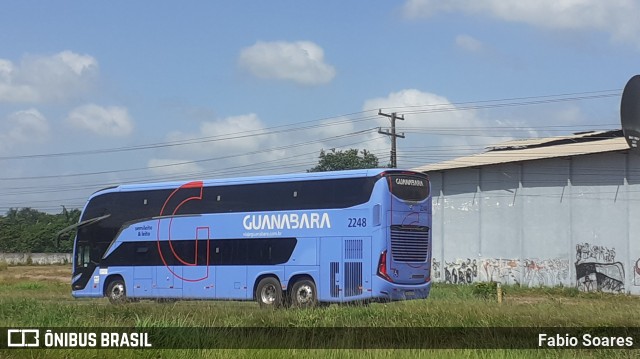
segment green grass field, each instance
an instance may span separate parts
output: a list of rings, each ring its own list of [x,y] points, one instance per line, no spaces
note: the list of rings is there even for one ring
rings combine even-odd
[[[70,294],[69,266],[51,267],[11,267],[0,272],[0,327],[134,327],[138,328],[169,327],[336,327],[543,327],[573,326],[578,327],[638,327],[640,318],[640,298],[622,295],[587,294],[564,288],[527,288],[507,287],[504,303],[479,298],[474,295],[471,286],[435,285],[428,300],[375,304],[364,307],[335,305],[311,310],[261,310],[255,302],[182,301],[162,304],[149,301],[142,301],[114,307],[105,299],[73,299]],[[297,355],[309,357],[386,358],[408,357],[483,358],[545,358],[549,357],[628,358],[640,356],[639,350],[530,350],[396,349],[363,350],[359,349],[240,349],[236,350],[86,349],[12,349],[0,351],[0,357],[33,358],[105,358],[110,357],[131,358],[162,358],[279,357]],[[248,348],[257,338],[245,338]]]

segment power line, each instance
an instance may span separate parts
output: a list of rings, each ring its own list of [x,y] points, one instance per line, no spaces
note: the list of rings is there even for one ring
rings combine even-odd
[[[407,105],[392,107],[385,107],[384,110],[395,110],[403,114],[440,112],[466,110],[520,106],[546,104],[562,102],[600,99],[614,97],[620,97],[622,89],[616,89],[614,90],[607,90],[571,93],[552,95],[522,97],[474,101],[437,104],[413,105]],[[424,110],[411,110],[403,111],[403,109],[416,109],[423,107],[428,108]]]
[[[93,155],[181,146],[196,145],[212,142],[253,138],[262,136],[308,130],[345,124],[352,124],[378,120],[380,118],[371,110],[364,110],[348,114],[287,124],[248,131],[154,143],[131,146],[69,152],[38,154],[0,157],[1,160],[60,157],[86,155]],[[384,109],[399,109],[398,114],[429,113],[518,106],[539,105],[557,102],[591,100],[610,98],[619,95],[620,90],[597,91],[565,94],[513,98],[466,102],[399,106]],[[170,168],[176,166],[234,158],[281,150],[286,150],[324,141],[339,140],[363,134],[376,128],[368,129],[322,139],[245,153],[141,168],[119,169],[86,173],[42,176],[0,178],[5,181],[20,180],[44,180],[65,177],[72,177],[124,173],[152,169]],[[283,159],[275,159],[256,164],[239,165],[215,171],[205,171],[148,177],[129,178],[123,181],[150,182],[172,179],[182,179],[186,176],[206,176],[217,177],[250,169],[254,171],[280,171],[292,168],[299,168],[303,165],[316,163],[310,160],[293,162]],[[425,131],[431,130],[432,134],[440,135],[450,134],[481,137],[494,137],[482,134],[482,130],[495,131],[526,131],[533,130],[560,131],[564,128],[568,129],[572,126],[543,126],[524,128],[513,126],[481,126],[468,129],[462,129],[455,127],[443,127],[428,129],[407,127],[405,131],[413,133],[430,133]],[[28,195],[85,189],[96,189],[96,183],[76,185],[72,184],[65,187],[58,186],[46,187],[40,186],[26,187],[5,195]],[[441,150],[434,150],[421,156],[418,151],[399,151],[398,156],[406,163],[425,164],[417,161],[421,158],[435,159],[450,158],[452,153],[448,155],[437,154],[445,151],[446,146],[440,146]],[[472,151],[483,146],[459,148],[447,146],[457,151]],[[581,128],[600,128],[608,125],[586,125]],[[382,154],[383,148],[369,151],[375,154]],[[62,199],[51,201],[74,201],[78,198]],[[292,156],[302,158],[314,152]],[[412,147],[415,148],[426,148],[438,146]],[[47,203],[38,201],[33,203]],[[619,93],[608,93],[615,91]]]
[[[281,146],[269,149],[263,149],[242,154],[228,155],[218,157],[168,164],[152,166],[148,166],[145,168],[133,168],[113,170],[90,172],[57,175],[35,176],[13,177],[0,177],[0,181],[21,180],[48,179],[56,178],[73,177],[100,175],[125,172],[129,172],[170,167],[190,164],[194,164],[214,161],[219,160],[258,154],[288,149],[331,140],[340,139],[362,134],[377,129],[375,128],[372,128],[353,132],[347,134],[339,135],[321,139],[288,145]]]
[[[353,122],[362,122],[376,119],[372,116],[353,119],[345,119],[328,123],[311,125],[287,129],[275,130],[275,129],[292,125],[284,125],[263,129],[236,132],[220,135],[210,136],[174,141],[161,142],[141,145],[101,149],[42,154],[23,155],[13,156],[0,156],[0,160],[7,160],[60,157],[114,153],[144,150],[162,148],[200,144],[214,142],[242,139],[253,137],[269,135],[297,131],[333,126]],[[316,120],[300,122],[305,123],[314,121]]]
[[[103,154],[182,146],[268,135],[332,126],[348,123],[355,123],[376,120],[375,114],[354,118],[350,116],[366,114],[377,110],[365,110],[346,114],[318,119],[314,119],[300,122],[269,127],[264,129],[236,132],[219,135],[193,138],[175,141],[169,141],[130,146],[90,150],[10,156],[0,156],[0,160],[7,160],[60,157]],[[523,97],[496,99],[467,102],[415,105],[408,105],[392,107],[385,107],[385,109],[397,109],[397,113],[407,114],[430,113],[468,110],[543,104],[558,102],[589,100],[620,96],[620,89],[615,90],[607,90]],[[317,124],[319,122],[338,118],[340,120]],[[410,110],[422,107],[427,107],[423,110]],[[306,126],[291,127],[301,124]],[[609,93],[613,91],[617,93]]]
[[[223,175],[237,174],[240,169],[250,168],[254,172],[258,169],[270,170],[291,167],[287,162],[292,158],[308,156],[312,154],[318,154],[317,150],[284,158],[264,161],[257,165],[253,164],[242,165],[227,167],[223,170],[219,170],[215,171],[215,176],[211,176],[212,171],[205,171],[175,174],[173,175],[164,175],[153,177],[148,176],[135,178],[124,179],[118,182],[118,184],[137,183],[146,183],[175,180],[174,179],[214,177],[219,178]],[[1,189],[10,191],[10,193],[0,193],[0,196],[20,196],[33,194],[52,193],[74,191],[84,189],[94,189],[113,185],[113,182],[107,182],[97,183],[93,182],[85,185],[75,185],[46,187],[38,186],[16,187],[4,187]],[[344,146],[352,146],[372,141],[381,137],[363,140],[346,144]],[[275,162],[285,162],[285,165],[281,164],[271,167],[264,167],[264,164],[273,163]],[[318,161],[314,160],[316,162],[310,161],[306,161],[302,164],[311,166]],[[245,153],[237,156],[247,155]]]

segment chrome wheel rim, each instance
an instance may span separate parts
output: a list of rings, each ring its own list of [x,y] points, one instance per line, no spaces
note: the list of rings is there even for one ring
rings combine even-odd
[[[118,283],[112,287],[111,294],[111,298],[115,300],[118,300],[124,297],[125,289],[123,284]]]
[[[313,300],[314,295],[313,290],[310,285],[302,285],[297,289],[296,294],[296,299],[297,303],[302,304],[307,304],[312,302]]]
[[[276,294],[277,288],[273,285],[267,285],[262,289],[261,294],[261,299],[263,303],[268,304],[273,304],[276,300],[277,295]]]

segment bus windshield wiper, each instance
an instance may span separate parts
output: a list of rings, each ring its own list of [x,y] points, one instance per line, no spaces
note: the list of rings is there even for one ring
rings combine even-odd
[[[63,234],[67,233],[75,229],[88,225],[94,224],[98,222],[111,216],[111,214],[107,214],[105,215],[85,220],[69,226],[59,231],[56,235],[57,240],[57,244],[59,247],[60,238]]]

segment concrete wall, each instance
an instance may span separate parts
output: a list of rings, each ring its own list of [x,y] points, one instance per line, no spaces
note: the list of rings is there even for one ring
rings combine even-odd
[[[30,263],[36,265],[63,264],[72,263],[72,255],[68,253],[0,253],[0,261],[4,261],[10,265],[16,265],[20,264],[24,265]]]
[[[558,286],[576,287],[580,290],[640,294],[640,171],[640,156],[621,152],[612,152],[558,159],[539,160],[488,166],[431,172],[434,215],[433,220],[433,277],[436,281],[458,283],[493,280],[511,284],[518,283],[529,286]]]

